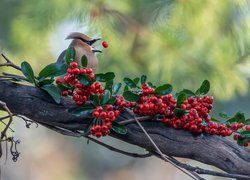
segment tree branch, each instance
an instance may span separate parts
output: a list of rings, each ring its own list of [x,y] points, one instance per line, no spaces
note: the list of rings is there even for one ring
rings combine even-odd
[[[227,139],[219,136],[205,134],[195,135],[187,131],[171,128],[156,120],[154,121],[146,121],[143,119],[140,123],[164,155],[170,157],[174,156],[192,159],[206,164],[215,166],[230,174],[237,175],[250,175],[250,152],[248,148],[241,147]],[[83,131],[91,117],[81,116],[76,116],[70,113],[69,109],[76,107],[73,101],[69,98],[62,98],[62,103],[57,105],[47,93],[37,88],[25,85],[22,85],[7,81],[2,80],[0,83],[0,101],[5,102],[12,113],[24,116],[53,130],[60,133],[67,132],[66,136],[72,134],[73,136],[80,137],[78,133]],[[122,135],[111,133],[111,136],[121,140],[141,147],[147,150],[147,151],[157,153],[154,146],[149,141],[145,134],[139,126],[131,121],[132,117],[129,113],[124,112],[121,117],[117,120],[121,122],[130,119],[129,123],[125,125],[129,131],[126,135]],[[204,171],[195,167],[196,168],[195,172],[202,174]],[[85,105],[91,107],[91,102]]]
[[[14,68],[20,71],[21,71],[21,68],[20,67],[16,65],[3,54],[0,55],[6,60],[6,63],[0,64],[0,68],[2,66],[9,66]]]

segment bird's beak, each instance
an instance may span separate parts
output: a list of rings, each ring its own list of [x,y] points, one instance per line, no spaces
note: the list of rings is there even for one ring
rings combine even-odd
[[[91,45],[95,43],[97,41],[101,39],[99,38],[95,39],[93,39],[88,41],[88,44]]]
[[[94,49],[91,51],[94,53],[98,52],[101,53],[103,51]]]

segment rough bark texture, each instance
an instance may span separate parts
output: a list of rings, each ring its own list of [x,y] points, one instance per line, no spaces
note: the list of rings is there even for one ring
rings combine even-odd
[[[200,135],[194,135],[186,131],[173,129],[165,126],[159,122],[154,122],[143,122],[142,124],[152,138],[162,151],[164,153],[168,155],[187,158],[215,166],[229,173],[250,175],[250,152],[248,149],[239,146],[234,142],[222,137],[202,134]],[[37,88],[25,85],[21,85],[5,81],[0,81],[0,100],[5,102],[12,112],[18,114],[23,115],[35,121],[44,125],[50,125],[60,127],[71,130],[83,130],[88,122],[89,117],[78,117],[70,113],[68,110],[75,107],[74,103],[68,98],[63,98],[61,104],[56,104],[48,94]],[[139,146],[148,150],[154,151],[154,148],[140,128],[135,123],[127,124],[128,133],[125,135],[110,134],[114,137],[129,143]],[[124,113],[119,120],[129,119],[129,114]]]

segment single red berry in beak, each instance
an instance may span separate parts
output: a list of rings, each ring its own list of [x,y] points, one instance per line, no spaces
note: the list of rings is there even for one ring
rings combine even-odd
[[[102,45],[104,48],[108,48],[109,45],[108,44],[105,40],[104,42],[103,40]]]

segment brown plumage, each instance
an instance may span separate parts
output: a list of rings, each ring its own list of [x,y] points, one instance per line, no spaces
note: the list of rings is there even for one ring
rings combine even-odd
[[[75,60],[76,62],[81,63],[81,59],[84,54],[87,57],[88,61],[88,67],[90,67],[92,68],[94,72],[96,72],[98,68],[98,60],[95,54],[97,52],[102,52],[99,50],[94,49],[91,45],[100,39],[93,39],[84,34],[78,32],[74,32],[69,35],[68,35],[66,39],[73,39],[69,46],[69,47],[73,47],[76,51],[76,55]],[[65,62],[65,58],[66,50],[62,52],[58,58],[57,61],[59,63]]]

